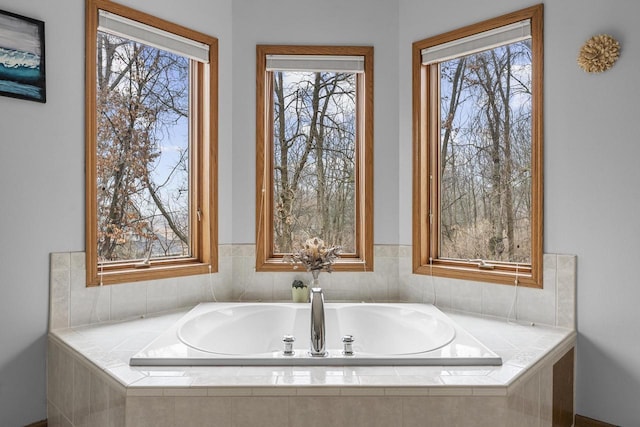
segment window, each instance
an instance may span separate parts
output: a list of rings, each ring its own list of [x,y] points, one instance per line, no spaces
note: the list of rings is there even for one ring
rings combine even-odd
[[[339,245],[343,248],[341,256],[334,266],[337,271],[371,271],[373,267],[373,172],[372,168],[373,142],[373,48],[338,46],[286,46],[258,45],[257,50],[257,98],[256,129],[257,146],[256,201],[256,268],[260,271],[288,270],[292,267],[282,262],[282,257],[297,248],[308,238],[318,236],[329,245]]]
[[[413,268],[415,273],[508,284],[517,283],[538,288],[542,286],[542,74],[543,69],[542,22],[543,6],[533,7],[413,43],[413,112],[414,116],[413,229]]]
[[[108,284],[205,273],[217,270],[216,188],[217,110],[217,40],[213,38],[109,1],[87,0],[86,21],[86,233],[87,285]]]

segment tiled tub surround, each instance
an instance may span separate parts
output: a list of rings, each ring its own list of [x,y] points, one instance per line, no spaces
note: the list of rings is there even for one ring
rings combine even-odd
[[[134,427],[191,426],[331,426],[551,426],[553,366],[575,343],[575,332],[569,329],[508,323],[504,320],[450,312],[452,319],[487,345],[504,359],[500,367],[416,367],[412,366],[356,367],[129,367],[128,358],[183,315],[186,310],[156,316],[52,331],[49,338],[48,369],[49,426],[130,426]]]
[[[253,245],[228,245],[220,247],[220,273],[169,280],[89,288],[84,287],[84,253],[58,253],[51,256],[51,300],[48,375],[49,422],[51,426],[296,426],[300,425],[443,426],[550,426],[553,364],[575,344],[575,256],[566,255],[544,255],[544,290],[450,280],[411,275],[411,247],[375,246],[375,272],[324,274],[320,278],[327,300],[385,302],[433,302],[500,356],[505,364],[499,367],[252,367],[132,368],[127,359],[187,311],[182,308],[213,299],[212,289],[219,301],[290,300],[290,282],[305,273],[254,273]],[[151,313],[174,310],[157,317]]]
[[[276,273],[254,271],[256,248],[252,245],[219,245],[219,272],[215,274],[87,288],[85,278],[85,254],[81,252],[52,253],[50,264],[50,329],[55,329],[131,318],[186,307],[194,307],[198,302],[217,301],[291,301],[291,282],[295,279],[309,280],[308,274],[303,271]],[[326,301],[404,302],[433,303],[440,308],[491,316],[514,319],[575,329],[575,304],[576,256],[570,255],[544,254],[544,290],[474,282],[411,274],[411,246],[375,245],[374,272],[322,273],[320,277]]]

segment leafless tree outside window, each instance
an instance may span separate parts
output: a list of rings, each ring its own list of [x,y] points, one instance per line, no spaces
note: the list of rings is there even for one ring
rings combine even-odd
[[[189,60],[178,55],[99,32],[97,42],[97,176],[98,256],[101,261],[122,261],[140,259],[148,257],[190,256],[189,237]]]
[[[274,253],[291,253],[295,244],[314,236],[319,236],[329,244],[342,246],[344,253],[355,253],[355,200],[356,152],[355,148],[356,128],[356,77],[354,73],[277,71],[273,73],[273,159]]]
[[[531,69],[531,41],[524,41],[440,63],[441,116],[440,163],[440,257],[466,260],[479,259],[520,263],[531,263],[531,120],[532,116]]]

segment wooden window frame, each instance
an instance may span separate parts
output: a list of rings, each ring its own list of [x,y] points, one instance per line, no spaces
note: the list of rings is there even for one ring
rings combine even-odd
[[[413,273],[510,285],[516,284],[528,287],[542,288],[543,234],[543,4],[528,8],[412,43],[413,103],[413,252],[412,256]],[[433,155],[439,144],[439,119],[440,97],[437,87],[438,65],[423,65],[421,54],[423,49],[517,22],[530,19],[532,38],[532,147],[531,157],[532,177],[531,264],[525,265],[490,261],[494,269],[482,269],[478,263],[456,260],[438,259],[438,233],[430,230],[430,214],[433,213],[433,230],[439,230],[439,186],[437,169],[437,156]]]
[[[356,170],[356,240],[355,254],[343,254],[332,267],[336,271],[373,271],[373,46],[306,46],[284,45],[257,45],[256,50],[257,59],[256,80],[256,271],[290,271],[292,266],[282,261],[282,254],[273,254],[273,185],[272,164],[273,148],[272,90],[271,73],[266,68],[266,55],[334,55],[361,56],[365,57],[364,72],[357,75],[357,101]]]
[[[218,80],[218,39],[107,0],[86,0],[85,51],[86,55],[85,104],[86,206],[86,274],[87,286],[95,286],[218,272],[217,227],[217,176]],[[166,31],[208,45],[209,49],[209,64],[191,60],[190,105],[192,117],[189,124],[192,137],[190,144],[190,188],[191,256],[162,259],[151,259],[148,268],[136,268],[134,261],[99,264],[97,249],[97,227],[96,144],[97,127],[96,90],[97,33],[99,9],[110,12]]]

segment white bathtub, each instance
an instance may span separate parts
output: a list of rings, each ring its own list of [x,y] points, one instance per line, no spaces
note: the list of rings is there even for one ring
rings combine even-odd
[[[325,303],[327,357],[313,357],[309,354],[310,338],[310,306],[306,304],[272,303],[201,303],[141,351],[130,359],[131,366],[250,365],[501,365],[501,358],[461,328],[434,306],[422,304]],[[353,355],[343,355],[343,335],[353,336]],[[285,355],[283,339],[285,335],[294,335],[293,354]]]

